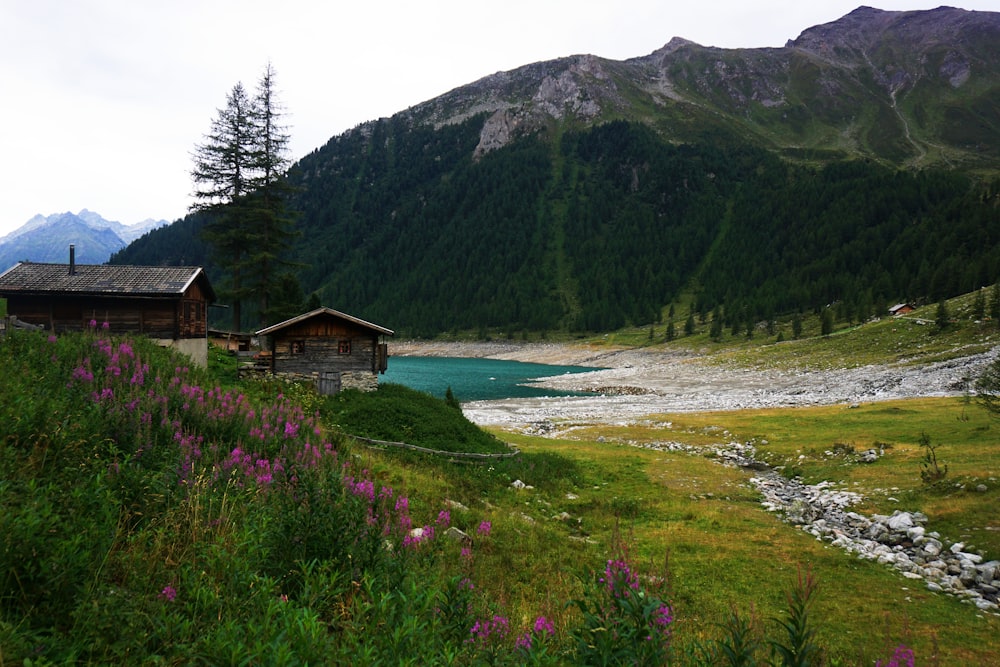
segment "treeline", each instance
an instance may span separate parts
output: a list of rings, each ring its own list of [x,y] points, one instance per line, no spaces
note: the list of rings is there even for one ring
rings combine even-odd
[[[532,134],[474,160],[484,118],[480,116],[446,127],[414,126],[400,115],[357,127],[299,161],[289,173],[299,234],[290,251],[304,294],[316,293],[321,303],[393,328],[402,335],[428,336],[447,331],[598,331],[656,322],[682,290],[695,289],[697,312],[721,312],[728,322],[762,320],[839,304],[841,317],[860,319],[901,300],[935,300],[995,282],[1000,275],[998,185],[986,186],[956,172],[899,172],[866,162],[834,163],[822,168],[797,167],[757,148],[709,139],[698,145],[670,145],[644,125],[618,121],[591,128]],[[134,262],[150,250],[140,240],[114,257],[116,262]],[[177,232],[187,235],[197,224],[187,219]]]
[[[777,315],[821,309],[832,305],[840,318],[858,322],[885,312],[887,306],[899,301],[932,302],[992,284],[1000,273],[1000,211],[995,183],[989,188],[955,172],[898,172],[865,162],[834,163],[816,171],[797,168],[772,160],[767,169],[759,170],[733,196],[730,215],[714,251],[698,275],[703,288],[697,305],[701,314],[721,305],[730,316],[768,320]]]

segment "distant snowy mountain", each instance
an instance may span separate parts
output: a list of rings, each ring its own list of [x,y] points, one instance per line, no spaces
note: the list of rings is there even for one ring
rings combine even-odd
[[[169,224],[166,220],[149,219],[135,224],[126,225],[119,222],[106,220],[97,213],[84,209],[76,214],[69,212],[53,214],[48,216],[36,215],[19,228],[0,239],[0,272],[21,261],[64,263],[68,262],[70,244],[75,245],[75,261],[84,264],[103,264],[114,253],[151,230]]]

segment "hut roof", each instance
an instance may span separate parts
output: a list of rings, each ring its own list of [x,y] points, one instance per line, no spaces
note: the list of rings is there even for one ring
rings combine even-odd
[[[323,307],[300,315],[257,331],[256,336],[268,335],[302,322],[311,319],[319,317],[330,317],[347,321],[377,333],[392,336],[395,332],[386,328],[346,314],[336,310]]]
[[[214,302],[216,297],[207,276],[201,267],[63,264],[20,262],[0,275],[0,293],[37,295],[63,293],[83,295],[132,296],[162,297],[183,295],[194,282],[200,282],[209,302]]]

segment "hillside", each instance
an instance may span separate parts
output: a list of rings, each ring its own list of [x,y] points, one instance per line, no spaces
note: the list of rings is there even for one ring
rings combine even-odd
[[[475,430],[448,404],[397,387],[380,394],[321,397],[301,385],[271,382],[214,385],[208,374],[146,339],[121,338],[101,329],[61,336],[15,331],[0,340],[0,358],[14,371],[0,389],[0,415],[9,428],[0,445],[0,644],[7,662],[114,664],[130,663],[393,664],[400,662],[509,665],[622,664],[722,665],[723,643],[741,640],[738,654],[762,664],[775,646],[822,653],[816,664],[872,664],[902,650],[929,664],[996,664],[996,453],[988,446],[991,417],[976,404],[956,398],[844,406],[655,415],[600,424],[565,420],[544,437],[502,432],[522,453],[481,466],[407,452],[359,448],[342,429],[403,428],[414,441],[437,448]],[[888,547],[897,530],[850,543],[867,549],[855,554],[804,510],[818,507],[843,516],[845,507],[867,531],[905,519],[916,523],[912,541]],[[920,434],[938,443],[947,483],[928,486],[920,473]],[[922,582],[918,562],[936,570],[938,558],[969,564],[960,574]],[[797,507],[773,505],[774,487],[796,488]],[[234,378],[220,349],[210,364],[219,377]],[[915,556],[903,576],[900,555],[913,546],[931,556]],[[960,328],[990,337],[976,323],[962,321]],[[506,449],[479,433],[485,451]],[[979,595],[963,583],[991,580]],[[862,460],[869,446],[879,453],[876,461]],[[761,472],[770,465],[792,479]]]
[[[700,314],[717,309],[730,327],[839,302],[845,320],[861,319],[898,300],[935,300],[974,289],[999,278],[997,167],[1000,163],[1000,14],[943,8],[926,12],[886,12],[862,8],[833,23],[808,29],[782,49],[714,49],[675,39],[651,55],[622,62],[580,55],[497,73],[384,119],[362,124],[299,160],[290,172],[299,231],[291,257],[304,294],[317,292],[322,302],[373,321],[389,322],[402,335],[430,336],[446,331],[471,331],[482,336],[523,331],[602,331],[663,321],[668,305],[692,290]],[[113,263],[171,263],[196,240],[199,221],[188,219],[115,255]]]

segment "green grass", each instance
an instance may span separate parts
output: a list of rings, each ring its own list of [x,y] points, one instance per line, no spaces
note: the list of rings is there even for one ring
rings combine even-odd
[[[351,392],[326,399],[301,386],[271,381],[246,384],[239,389],[264,420],[265,406],[300,404],[306,417],[318,411],[320,431],[338,453],[332,462],[289,494],[252,484],[221,484],[206,461],[178,481],[177,442],[203,435],[202,449],[223,462],[233,447],[253,448],[251,423],[193,416],[182,427],[130,424],[129,400],[148,400],[145,392],[128,394],[121,405],[99,402],[68,379],[95,352],[89,341],[22,334],[0,345],[11,379],[0,389],[5,432],[0,444],[0,558],[7,587],[0,599],[0,659],[21,662],[41,645],[60,661],[118,661],[158,655],[167,661],[276,661],[292,648],[315,662],[350,655],[361,664],[391,655],[455,655],[455,661],[483,659],[464,643],[472,617],[450,625],[437,613],[451,577],[467,577],[476,584],[472,608],[451,600],[478,619],[503,613],[517,629],[543,614],[555,625],[554,664],[574,664],[571,636],[582,620],[570,601],[587,595],[587,579],[609,559],[624,552],[648,586],[665,584],[674,609],[673,640],[678,665],[695,644],[713,639],[735,607],[773,639],[800,571],[810,571],[820,584],[810,618],[821,646],[842,664],[874,664],[901,642],[915,649],[919,664],[997,664],[1000,619],[905,579],[885,566],[858,560],[780,521],[762,508],[748,473],[699,455],[645,449],[631,445],[668,440],[700,445],[733,441],[755,441],[761,457],[808,482],[830,479],[865,495],[861,511],[921,510],[930,517],[929,527],[989,558],[1000,557],[996,506],[1000,465],[994,422],[978,405],[957,398],[815,408],[659,415],[628,426],[581,425],[568,436],[548,438],[498,431],[484,435],[443,402],[392,384],[366,395]],[[363,539],[365,507],[342,502],[356,497],[339,477],[345,470],[408,499],[414,525],[433,525],[444,508],[450,512],[450,524],[470,536],[471,558],[458,553],[464,544],[441,538],[428,552],[395,562],[381,535]],[[520,448],[521,456],[478,465],[404,452],[353,446],[337,435],[340,431],[442,449],[504,451],[504,441]],[[212,369],[168,382],[176,363],[154,346],[136,346],[138,358],[154,365],[157,392],[229,376],[227,355],[213,356]],[[944,484],[931,488],[920,480],[920,434],[929,434],[949,472]],[[728,363],[763,363],[774,345],[739,342]],[[286,408],[259,456],[277,456],[293,411]],[[963,325],[934,347],[938,356],[973,339]],[[186,415],[193,389],[163,399],[173,415]],[[874,464],[859,464],[848,455],[878,444],[886,454]],[[813,343],[818,351],[856,333],[847,331]],[[162,597],[166,585],[176,586],[180,604],[168,604]],[[513,652],[497,662],[517,664]]]
[[[882,645],[904,640],[929,665],[936,649],[944,664],[991,664],[1000,659],[990,637],[1000,628],[1000,620],[943,595],[935,595],[884,566],[858,560],[786,524],[760,507],[758,493],[746,482],[751,473],[723,466],[696,455],[645,450],[625,444],[668,440],[696,444],[734,440],[756,440],[763,454],[778,465],[794,465],[808,483],[831,478],[867,496],[861,511],[891,513],[894,509],[919,510],[930,515],[930,528],[954,539],[968,540],[988,558],[1000,556],[994,508],[1000,486],[989,479],[1000,466],[1000,451],[982,435],[988,416],[953,399],[866,406],[852,411],[842,407],[704,414],[665,415],[647,426],[599,427],[576,431],[578,441],[546,440],[507,434],[524,452],[552,451],[576,461],[591,478],[581,485],[570,509],[598,545],[609,545],[614,538],[616,513],[630,536],[640,562],[654,564],[667,555],[678,620],[677,637],[680,642],[704,638],[733,605],[767,618],[777,615],[798,566],[809,567],[821,583],[815,615],[821,619],[820,642],[855,665],[863,655],[873,660]],[[948,482],[963,480],[965,488],[927,489],[920,480],[916,440],[922,429],[941,437],[955,433],[938,452],[951,468]],[[875,439],[894,443],[885,456],[876,464],[851,463],[822,454],[836,442],[853,442],[866,449]],[[986,494],[972,490],[979,480],[991,486]],[[965,411],[969,421],[956,420]]]
[[[348,434],[372,439],[403,443],[440,451],[490,454],[505,453],[509,450],[503,443],[470,423],[457,408],[450,407],[437,398],[398,384],[383,383],[377,392],[367,393],[356,390],[346,390],[326,399],[321,406],[324,423]]]
[[[746,338],[745,331],[733,336],[727,327],[719,341],[710,339],[711,316],[704,322],[696,321],[695,334],[686,337],[682,332],[694,295],[684,294],[675,308],[674,324],[677,336],[674,341],[664,342],[668,319],[664,310],[662,323],[636,326],[587,339],[589,344],[619,347],[636,347],[690,352],[704,355],[708,362],[754,368],[787,368],[808,369],[847,368],[886,363],[925,363],[956,358],[986,351],[1000,343],[1000,328],[996,322],[978,322],[973,319],[974,292],[947,300],[952,324],[942,332],[935,324],[937,304],[928,304],[903,317],[882,317],[863,323],[836,322],[832,335],[821,336],[820,315],[813,313],[802,314],[802,335],[797,339],[793,339],[791,316],[779,318],[774,322],[775,334],[768,334],[763,323],[759,323],[752,338]],[[784,337],[780,344],[777,339],[779,333]]]

